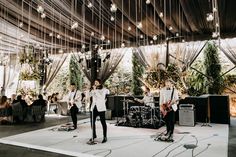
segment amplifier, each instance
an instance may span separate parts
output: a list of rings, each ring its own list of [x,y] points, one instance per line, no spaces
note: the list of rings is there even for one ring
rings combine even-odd
[[[180,104],[179,107],[179,109],[188,109],[193,110],[194,108],[194,104]]]
[[[179,109],[179,125],[188,126],[195,126],[195,109]]]

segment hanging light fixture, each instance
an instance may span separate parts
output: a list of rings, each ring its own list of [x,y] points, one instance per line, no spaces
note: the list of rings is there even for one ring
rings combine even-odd
[[[131,26],[128,26],[128,31],[131,31],[132,30]]]
[[[103,34],[100,39],[103,41],[105,40],[105,36]]]
[[[71,29],[75,29],[78,28],[78,22],[73,22],[71,26]]]
[[[217,12],[217,8],[215,6],[213,9],[213,12]]]
[[[116,12],[117,11],[117,7],[116,4],[112,3],[110,9],[111,12]]]
[[[46,16],[46,14],[44,13],[43,14],[42,12],[41,17],[43,20]]]
[[[150,44],[153,44],[153,40],[150,40]]]
[[[140,38],[143,39],[143,35],[141,33]]]
[[[62,37],[58,34],[57,37],[59,39]]]
[[[176,36],[177,37],[179,37],[179,33],[177,31]]]
[[[153,40],[156,41],[157,39],[157,35],[153,35]]]
[[[22,23],[24,22],[20,22],[19,25],[20,28],[22,28],[24,24]]]
[[[68,38],[71,40],[74,38],[70,37]]]
[[[146,0],[146,4],[150,4],[151,3],[150,0]]]
[[[37,12],[39,13],[43,13],[44,12],[44,8],[40,5],[38,5],[37,8]]]
[[[169,29],[170,31],[174,29],[173,28],[172,26],[169,26]]]
[[[137,28],[142,29],[142,23],[140,21],[137,25]]]
[[[123,48],[125,47],[125,43],[123,42],[121,45],[122,49]]]
[[[89,7],[87,8],[92,8],[93,6],[93,5],[90,1],[87,6]]]
[[[86,47],[84,43],[82,46],[82,49],[85,49]]]
[[[214,20],[214,17],[212,13],[208,13],[206,19],[209,23],[210,22]]]
[[[94,36],[94,32],[91,32],[91,36]]]
[[[52,31],[51,33],[50,31],[49,36],[52,37],[53,35]]]
[[[115,20],[114,16],[111,16],[110,20],[113,21]]]
[[[108,38],[107,43],[108,44],[112,43],[111,42]]]
[[[58,49],[60,50],[57,52],[62,53],[63,53],[63,50],[62,49]]]
[[[159,16],[162,18],[163,16],[163,12],[160,12]]]

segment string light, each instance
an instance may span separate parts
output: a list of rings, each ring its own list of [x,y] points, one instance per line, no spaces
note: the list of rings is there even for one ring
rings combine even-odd
[[[214,19],[214,17],[212,13],[208,13],[207,16],[206,20],[209,22],[213,21]]]
[[[153,40],[156,41],[157,39],[157,35],[153,35]]]
[[[105,40],[105,36],[103,34],[100,39],[103,41]]]
[[[112,15],[110,19],[112,21],[114,21],[115,19]]]
[[[122,43],[121,46],[123,49],[125,47],[125,43]]]
[[[52,37],[53,35],[52,31],[50,34],[49,32],[49,36]]]
[[[24,27],[23,26],[23,22],[20,22],[19,25],[20,28]]]

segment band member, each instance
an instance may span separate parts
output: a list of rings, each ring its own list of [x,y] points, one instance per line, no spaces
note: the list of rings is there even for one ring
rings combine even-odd
[[[77,104],[80,104],[79,100],[80,101],[81,99],[81,93],[80,91],[76,89],[76,87],[74,83],[71,83],[69,95],[68,93],[68,107],[70,111],[70,113],[72,120],[74,129],[77,129],[77,118],[78,108]]]
[[[151,108],[155,107],[154,101],[154,97],[153,96],[150,92],[150,89],[146,86],[145,85],[144,91],[144,95],[143,99],[134,98],[134,100],[144,104],[146,106],[153,107]]]
[[[178,93],[177,89],[175,89],[171,82],[168,79],[165,83],[165,87],[163,87],[160,91],[160,99],[159,97],[160,110],[165,121],[166,125],[166,129],[167,131],[164,137],[163,138],[168,141],[173,141],[173,137],[175,120],[175,112],[177,109],[177,104],[174,102],[178,100]]]
[[[93,88],[90,93],[90,96],[92,96],[92,102],[90,110],[91,111],[91,115],[93,136],[90,140],[91,141],[97,137],[96,132],[96,127],[95,125],[97,116],[101,117],[100,118],[101,123],[103,128],[103,139],[102,143],[105,143],[107,140],[107,127],[105,118],[106,104],[105,106],[106,100],[106,95],[109,94],[109,90],[103,87],[100,80],[98,79],[96,79],[94,83]]]

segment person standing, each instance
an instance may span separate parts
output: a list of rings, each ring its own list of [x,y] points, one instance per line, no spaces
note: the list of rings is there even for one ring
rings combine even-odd
[[[167,131],[163,139],[167,141],[173,141],[173,137],[175,121],[175,111],[177,110],[177,106],[176,102],[179,98],[178,97],[178,92],[173,85],[168,79],[165,83],[165,85],[160,91],[160,99],[159,97],[160,110],[165,121],[166,125],[166,131]]]
[[[80,91],[76,89],[76,87],[74,83],[71,83],[70,87],[70,91],[68,95],[68,109],[69,107],[71,117],[73,124],[74,129],[77,129],[77,116],[78,110],[79,110],[77,105],[78,105],[81,98],[81,93]]]
[[[101,83],[101,80],[97,79],[96,79],[93,86],[92,85],[92,90],[90,91],[90,95],[92,98],[92,103],[90,108],[91,114],[92,133],[92,138],[89,140],[91,141],[95,139],[97,137],[96,132],[96,119],[99,115],[103,130],[103,138],[102,143],[108,142],[107,141],[107,127],[105,118],[106,106],[106,95],[109,94],[109,90],[105,88],[104,89]]]

